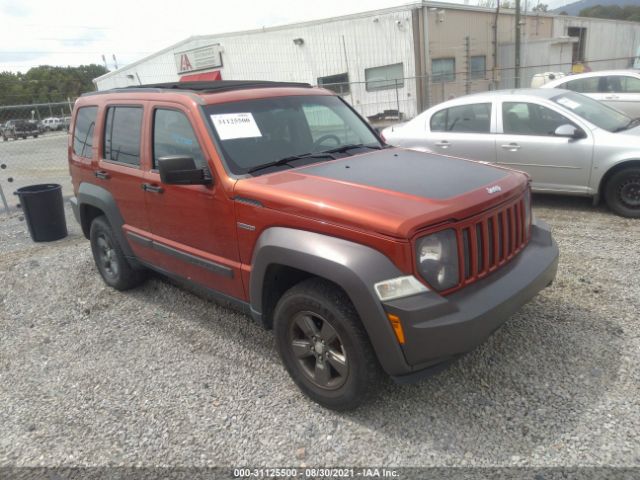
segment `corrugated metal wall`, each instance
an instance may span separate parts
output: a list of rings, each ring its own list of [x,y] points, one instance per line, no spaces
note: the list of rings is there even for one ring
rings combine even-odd
[[[373,67],[402,63],[405,77],[414,77],[413,35],[410,8],[384,13],[378,13],[291,26],[237,34],[201,37],[189,41],[171,50],[149,58],[139,64],[124,68],[97,81],[99,90],[138,84],[138,79],[143,83],[178,81],[174,59],[174,53],[219,42],[223,49],[223,66],[221,70],[223,79],[241,79],[298,81],[316,84],[318,78],[348,72],[352,92],[344,97],[366,116],[373,115],[387,109],[398,109],[408,116],[415,116],[415,81],[405,81],[396,93],[396,89],[368,91],[365,84],[365,69]],[[304,43],[298,46],[292,41],[300,37]]]
[[[571,17],[557,16],[554,21],[554,36],[567,36],[569,27],[579,27],[586,28],[585,58],[588,66],[594,70],[601,70],[621,68],[628,68],[630,65],[628,57],[634,57],[640,42],[640,23],[625,22],[612,20],[592,19],[581,17]]]

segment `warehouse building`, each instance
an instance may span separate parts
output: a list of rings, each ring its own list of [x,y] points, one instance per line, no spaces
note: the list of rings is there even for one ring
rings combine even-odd
[[[340,17],[240,32],[192,37],[93,80],[99,90],[142,84],[196,80],[242,79],[298,81],[322,85],[339,93],[375,124],[410,118],[430,105],[462,94],[515,86],[515,12],[447,3],[423,2]],[[534,74],[549,71],[568,72],[577,65],[595,70],[629,67],[640,43],[640,23],[563,16],[529,12],[521,16],[521,86],[528,86]]]

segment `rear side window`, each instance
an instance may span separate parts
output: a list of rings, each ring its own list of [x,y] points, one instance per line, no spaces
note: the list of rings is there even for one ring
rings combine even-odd
[[[141,107],[118,106],[108,108],[105,128],[104,141],[104,159],[135,166],[140,166],[140,143],[143,108]]]
[[[431,117],[430,126],[431,131],[443,131],[463,133],[489,133],[491,121],[491,103],[480,103],[457,106],[442,110],[436,113]]]
[[[92,158],[94,150],[93,147],[93,136],[95,127],[95,123],[97,115],[97,107],[81,107],[77,112],[73,136],[73,151],[76,155],[87,158]]]
[[[199,168],[205,167],[204,156],[188,118],[182,113],[178,111],[165,109],[156,109],[154,116],[153,149],[153,168],[157,169],[157,161],[160,157],[179,155],[192,157]]]
[[[562,84],[558,85],[558,88],[561,88],[581,93],[595,93],[600,91],[604,91],[603,86],[606,82],[606,77],[591,77],[589,78],[582,78],[568,81]]]

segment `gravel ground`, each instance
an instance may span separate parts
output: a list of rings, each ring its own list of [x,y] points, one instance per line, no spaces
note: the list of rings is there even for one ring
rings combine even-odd
[[[550,223],[562,253],[557,281],[526,306],[482,346],[440,374],[413,386],[383,385],[378,395],[354,413],[336,414],[309,401],[296,389],[278,360],[271,333],[263,331],[248,318],[200,298],[156,276],[138,289],[123,294],[105,287],[93,265],[88,244],[69,214],[70,237],[50,244],[31,244],[19,214],[0,220],[0,465],[28,466],[115,465],[178,466],[301,465],[478,466],[562,466],[595,465],[640,466],[640,327],[638,313],[640,306],[640,221],[619,218],[583,199],[535,197],[535,214]]]

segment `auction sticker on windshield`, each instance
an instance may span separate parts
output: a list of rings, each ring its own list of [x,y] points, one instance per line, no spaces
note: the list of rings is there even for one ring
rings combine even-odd
[[[244,113],[214,114],[209,116],[221,140],[262,137],[260,130],[251,112]]]
[[[573,110],[574,110],[581,105],[577,102],[565,97],[560,97],[562,98],[557,99],[557,103],[564,105],[564,106]]]

